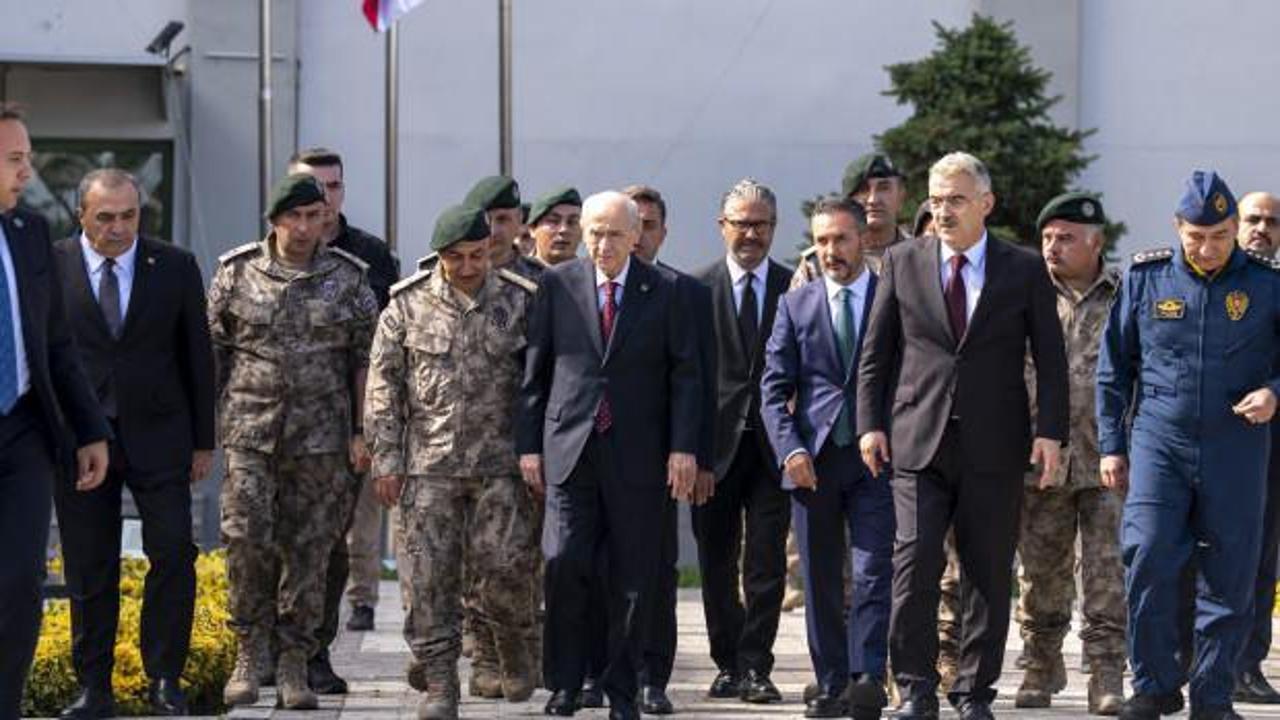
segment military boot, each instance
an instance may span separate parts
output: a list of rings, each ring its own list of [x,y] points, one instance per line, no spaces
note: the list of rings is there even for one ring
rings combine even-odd
[[[945,696],[957,680],[958,673],[958,655],[957,648],[950,643],[940,644],[936,667],[939,675],[938,693]]]
[[[258,659],[260,655],[258,636],[252,633],[239,634],[236,661],[231,675],[224,688],[223,699],[227,706],[252,705],[259,700],[259,674]]]
[[[504,697],[498,657],[492,633],[488,627],[477,624],[475,629],[469,692],[470,696],[488,699],[500,699]]]
[[[502,695],[510,702],[524,702],[533,694],[535,687],[533,672],[530,662],[530,649],[526,642],[526,632],[509,628],[501,633],[495,633],[498,657],[501,674],[501,683]]]
[[[307,684],[305,652],[296,650],[281,652],[276,671],[277,689],[277,707],[293,710],[308,710],[318,708],[318,697]]]
[[[453,669],[436,669],[426,672],[426,689],[417,709],[417,720],[458,720],[459,710],[460,685],[455,665]]]
[[[1028,661],[1029,666],[1025,673],[1023,681],[1015,696],[1015,708],[1050,708],[1052,696],[1066,687],[1066,677],[1065,664],[1059,652],[1047,666],[1039,661]]]
[[[1090,658],[1091,671],[1087,696],[1089,714],[1103,716],[1118,716],[1124,704],[1123,679],[1123,658],[1099,658]]]

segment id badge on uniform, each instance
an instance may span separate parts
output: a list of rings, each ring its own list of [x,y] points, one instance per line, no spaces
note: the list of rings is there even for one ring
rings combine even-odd
[[[1154,308],[1153,317],[1158,320],[1175,320],[1182,319],[1185,314],[1186,306],[1185,301],[1177,298],[1163,298],[1154,301]]]

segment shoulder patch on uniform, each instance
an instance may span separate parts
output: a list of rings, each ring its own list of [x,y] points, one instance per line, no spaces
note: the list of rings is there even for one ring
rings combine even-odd
[[[537,283],[532,280],[510,270],[506,268],[502,268],[497,271],[498,277],[531,293],[536,291],[538,287]]]
[[[392,297],[409,288],[430,277],[432,270],[421,270],[408,277],[401,280],[390,287],[389,292]]]
[[[262,247],[260,242],[250,242],[232,249],[222,254],[218,259],[220,264],[225,264],[233,260],[240,258],[258,254]]]
[[[435,267],[439,260],[439,254],[434,252],[418,259],[416,265],[417,269],[422,270],[429,270]]]
[[[1174,251],[1169,248],[1160,248],[1137,252],[1132,256],[1132,264],[1137,265],[1159,261],[1170,260],[1174,255]]]
[[[1280,260],[1275,259],[1247,249],[1245,253],[1251,261],[1273,270],[1280,271]]]
[[[352,253],[336,246],[329,246],[329,251],[341,258],[353,264],[362,271],[367,271],[369,267],[368,263]]]

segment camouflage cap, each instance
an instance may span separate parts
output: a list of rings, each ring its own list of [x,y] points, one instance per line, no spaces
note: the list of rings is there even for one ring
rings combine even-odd
[[[570,205],[578,207],[582,207],[582,199],[579,193],[574,187],[562,186],[551,191],[539,197],[532,203],[528,219],[528,224],[535,224],[554,207],[558,205]]]
[[[312,175],[303,173],[295,173],[286,176],[276,183],[269,196],[267,218],[273,220],[282,213],[294,208],[318,202],[325,202],[324,189]]]
[[[1075,191],[1059,195],[1051,199],[1044,207],[1038,216],[1036,224],[1037,232],[1042,231],[1045,225],[1054,220],[1059,219],[1075,223],[1089,225],[1103,225],[1107,222],[1102,204],[1096,196],[1085,192]]]
[[[849,163],[844,172],[842,182],[842,192],[846,197],[853,194],[870,178],[904,177],[886,154],[873,152],[864,155]]]
[[[464,203],[484,210],[507,209],[520,207],[521,201],[518,183],[512,178],[501,174],[484,178],[477,182],[466,195]]]
[[[482,240],[490,237],[490,229],[485,217],[485,211],[470,205],[462,204],[452,206],[444,210],[436,222],[430,246],[432,250],[439,252],[459,242]]]

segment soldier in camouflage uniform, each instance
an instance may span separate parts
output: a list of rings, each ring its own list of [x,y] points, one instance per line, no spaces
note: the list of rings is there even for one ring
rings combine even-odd
[[[227,473],[222,490],[222,540],[227,549],[229,624],[239,642],[235,668],[223,694],[228,705],[252,704],[258,697],[258,661],[265,653],[273,607],[279,655],[276,672],[280,703],[290,709],[315,709],[318,700],[307,684],[305,662],[316,650],[315,634],[322,620],[327,554],[343,532],[351,498],[348,462],[363,465],[367,454],[352,417],[357,417],[377,306],[365,277],[365,264],[353,255],[320,243],[326,211],[322,187],[309,174],[287,176],[273,189],[269,214],[272,230],[263,241],[243,246],[223,255],[210,288],[208,314],[216,362],[220,440],[226,451]]]
[[[492,271],[489,258],[489,227],[483,210],[460,204],[443,212],[431,239],[441,261],[433,272],[421,271],[393,287],[391,303],[381,317],[374,340],[366,402],[366,424],[370,434],[377,493],[386,505],[398,503],[400,512],[399,540],[406,563],[401,572],[411,590],[404,634],[413,656],[408,673],[409,685],[425,693],[417,717],[434,720],[457,718],[459,695],[457,664],[460,653],[464,562],[474,582],[477,627],[491,630],[500,666],[502,692],[512,703],[527,700],[535,689],[527,641],[533,617],[528,608],[528,568],[517,560],[520,550],[536,545],[533,499],[518,475],[512,432],[516,393],[522,372],[525,318],[536,284],[509,270]]]
[[[1017,708],[1048,708],[1052,695],[1067,685],[1061,647],[1070,625],[1075,588],[1075,545],[1079,536],[1084,653],[1092,670],[1088,690],[1089,713],[1117,716],[1123,703],[1122,673],[1125,661],[1125,603],[1123,570],[1118,539],[1123,498],[1101,486],[1095,408],[1095,372],[1102,333],[1120,281],[1117,271],[1104,267],[1101,258],[1105,217],[1098,199],[1083,193],[1069,193],[1050,200],[1038,218],[1043,254],[1057,292],[1057,305],[1070,362],[1070,413],[1072,422],[1066,456],[1050,488],[1037,485],[1038,472],[1029,474],[1024,497],[1020,543],[1019,600],[1017,615],[1024,644],[1025,677],[1014,701]],[[1034,404],[1034,375],[1029,363],[1027,384]]]

